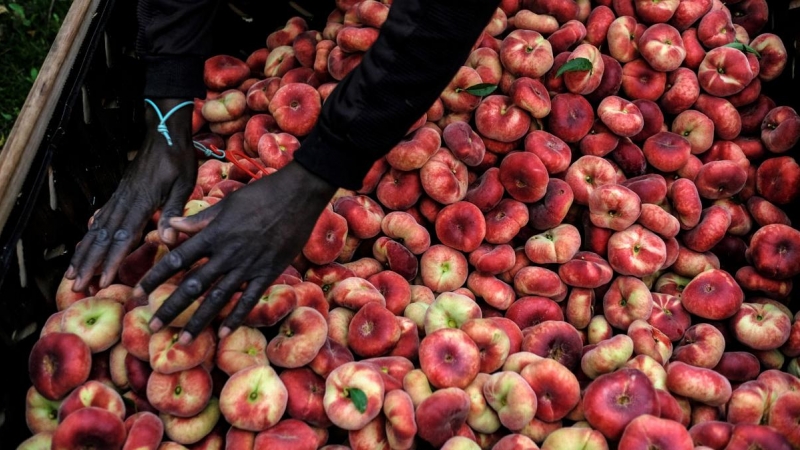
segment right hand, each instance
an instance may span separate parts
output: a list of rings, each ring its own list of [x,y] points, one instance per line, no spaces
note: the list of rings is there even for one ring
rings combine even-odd
[[[158,229],[161,240],[168,244],[176,243],[178,232],[169,225],[169,218],[182,216],[184,206],[196,183],[197,165],[191,130],[192,107],[184,106],[173,114],[166,122],[172,141],[172,146],[168,145],[164,136],[156,130],[160,119],[149,105],[145,116],[147,131],[144,142],[111,198],[95,215],[86,235],[78,244],[65,277],[74,280],[73,290],[77,292],[85,289],[101,267],[100,289],[106,287],[112,283],[123,260],[139,242],[147,223],[158,209],[162,208]],[[159,99],[154,102],[164,114],[185,99]]]

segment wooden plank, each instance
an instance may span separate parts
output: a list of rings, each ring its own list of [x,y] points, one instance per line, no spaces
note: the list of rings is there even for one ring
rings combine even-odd
[[[4,148],[0,153],[0,229],[4,228],[34,159],[40,147],[49,122],[71,69],[79,52],[94,15],[101,0],[74,0],[55,39],[9,135]]]

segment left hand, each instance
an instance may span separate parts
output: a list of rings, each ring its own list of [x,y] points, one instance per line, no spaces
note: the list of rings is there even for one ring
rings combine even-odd
[[[196,299],[208,290],[204,299],[185,327],[180,338],[181,342],[188,343],[213,320],[243,283],[248,283],[237,304],[221,325],[219,335],[223,337],[240,326],[266,289],[277,278],[302,250],[319,216],[337,189],[294,161],[283,168],[240,189],[213,206],[193,216],[170,219],[170,225],[177,230],[194,235],[163,258],[145,275],[132,294],[138,298],[149,293],[176,273],[190,267],[203,257],[208,257],[207,262],[195,270],[190,271],[172,294],[155,313],[149,325],[154,332],[171,322]]]

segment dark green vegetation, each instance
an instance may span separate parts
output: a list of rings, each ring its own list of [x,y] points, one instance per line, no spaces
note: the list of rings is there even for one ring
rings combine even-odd
[[[0,61],[2,65],[0,72],[0,149],[3,148],[8,135],[44,60],[64,18],[72,0],[18,0],[14,2],[0,2]]]

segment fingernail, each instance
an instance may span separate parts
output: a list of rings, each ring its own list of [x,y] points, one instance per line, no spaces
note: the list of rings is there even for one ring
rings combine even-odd
[[[161,320],[157,318],[154,318],[150,321],[149,326],[152,332],[158,332],[163,326],[163,324]]]
[[[179,343],[183,345],[188,345],[192,342],[193,336],[188,332],[184,331],[181,335],[179,339]]]
[[[145,293],[143,289],[140,285],[136,285],[133,290],[131,294],[133,298],[139,298],[145,295]]]
[[[229,335],[230,335],[231,331],[230,328],[226,327],[222,326],[224,327],[221,327],[218,333],[218,335],[219,339],[223,339]]]
[[[109,276],[108,274],[104,272],[101,277],[99,283],[100,287],[103,288],[107,287],[110,283]]]
[[[176,232],[173,228],[168,228],[164,233],[163,239],[166,244],[171,244],[175,242],[176,238]]]
[[[82,281],[83,281],[81,276],[77,276],[74,281],[73,285],[73,289],[74,288],[82,286]]]
[[[67,270],[64,277],[72,279],[75,275],[75,269],[73,265],[70,265]]]

